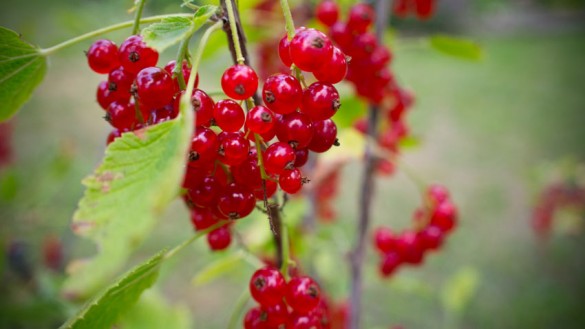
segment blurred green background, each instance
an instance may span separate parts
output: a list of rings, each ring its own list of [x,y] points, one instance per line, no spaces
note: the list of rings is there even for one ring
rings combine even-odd
[[[584,2],[576,0],[537,1],[439,0],[439,10],[435,18],[427,23],[409,19],[392,22],[399,32],[395,43],[393,69],[400,82],[415,91],[416,105],[408,119],[413,133],[422,143],[404,152],[404,162],[426,180],[447,185],[460,209],[461,225],[441,251],[428,257],[421,268],[405,268],[389,281],[377,277],[377,257],[372,249],[368,251],[364,313],[365,328],[387,328],[393,324],[412,328],[585,328],[585,272],[583,212],[565,214],[547,241],[538,239],[530,223],[538,192],[555,179],[582,173],[585,156],[585,21]],[[94,98],[100,77],[89,70],[82,51],[90,45],[87,41],[51,57],[49,72],[38,91],[11,122],[13,158],[8,166],[0,167],[0,246],[2,250],[0,298],[0,328],[55,328],[77,307],[62,299],[57,288],[63,277],[61,270],[53,271],[43,264],[44,254],[54,240],[62,242],[65,260],[95,253],[95,246],[72,235],[68,223],[84,190],[79,181],[93,170],[102,157],[109,128]],[[253,269],[243,262],[209,283],[192,284],[192,278],[210,263],[226,255],[211,254],[202,240],[164,268],[163,277],[134,313],[133,327],[146,328],[146,324],[136,325],[138,317],[154,328],[170,328],[173,320],[178,327],[224,328],[238,296],[242,295]],[[30,42],[46,47],[87,31],[133,17],[125,11],[132,6],[131,1],[30,1],[5,1],[0,4],[0,24],[20,32]],[[340,218],[333,224],[319,224],[319,235],[307,239],[303,257],[307,269],[321,279],[322,286],[335,300],[343,300],[348,293],[347,275],[342,273],[356,220],[361,164],[353,163],[345,168],[335,206]],[[373,221],[399,229],[409,226],[411,214],[420,201],[414,184],[399,171],[394,177],[377,179]],[[157,229],[136,254],[135,263],[165,247],[176,245],[191,234],[187,213],[177,201],[160,222]],[[423,37],[438,32],[467,37],[479,43],[485,52],[482,62],[471,62],[444,56],[425,46]],[[219,90],[219,73],[230,61],[222,50],[206,60],[200,75],[205,90]],[[181,11],[180,1],[149,1],[145,15]],[[259,226],[269,231],[260,214],[242,224],[242,231]],[[126,31],[108,36],[119,43],[125,37]],[[301,214],[293,208],[287,220],[295,221]],[[175,56],[170,50],[161,61]]]

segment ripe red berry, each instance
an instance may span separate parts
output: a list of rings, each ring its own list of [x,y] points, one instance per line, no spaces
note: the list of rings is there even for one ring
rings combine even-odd
[[[295,153],[293,148],[289,144],[282,142],[277,142],[270,145],[266,150],[264,154],[264,162],[265,168],[268,174],[276,175],[280,175],[286,170],[292,170],[294,166],[295,158]]]
[[[307,314],[316,308],[320,300],[320,289],[316,282],[308,276],[293,277],[288,283],[286,289],[286,298],[287,304],[297,312],[303,314]]]
[[[282,62],[286,67],[290,67],[293,63],[290,55],[290,41],[287,34],[285,34],[280,41],[278,50],[279,56]]]
[[[387,277],[393,274],[402,262],[401,258],[399,253],[395,251],[391,251],[384,254],[381,260],[380,267],[379,269],[382,276]]]
[[[119,48],[118,57],[120,63],[128,72],[136,74],[143,69],[147,67],[151,67],[156,65],[159,56],[158,52],[151,48],[147,47],[143,41],[141,36],[137,35],[133,35],[126,39]]]
[[[457,208],[449,201],[444,201],[437,205],[434,209],[431,216],[431,224],[435,225],[445,232],[449,232],[455,227],[457,219]]]
[[[425,20],[431,17],[434,12],[435,0],[415,0],[415,9],[417,17],[422,20]]]
[[[254,307],[248,311],[244,317],[244,329],[267,329],[266,318],[266,314],[262,311],[260,307]]]
[[[291,194],[295,194],[302,188],[303,182],[302,172],[297,168],[292,169],[294,170],[288,170],[282,173],[279,177],[279,184],[282,190],[287,193]]]
[[[349,29],[356,33],[362,33],[366,32],[374,20],[375,14],[372,8],[368,5],[364,3],[357,3],[350,9],[347,26],[348,24]]]
[[[315,82],[305,89],[303,93],[301,112],[305,113],[314,121],[325,120],[331,118],[341,106],[339,95],[336,89],[331,84]]]
[[[215,251],[222,250],[226,249],[231,243],[231,233],[229,227],[226,225],[212,231],[208,233],[207,237],[207,241],[211,249]]]
[[[309,153],[308,149],[304,148],[298,148],[296,149],[295,150],[295,158],[294,167],[300,167],[304,166],[307,162],[308,161]]]
[[[387,253],[391,251],[396,250],[396,238],[393,233],[389,228],[385,227],[378,227],[374,232],[374,238],[375,246],[380,252]]]
[[[171,103],[173,101],[173,97],[175,93],[175,88],[171,76],[163,69],[156,67],[148,67],[143,69],[137,74],[136,79],[137,96],[142,104],[152,109],[159,108]]]
[[[115,128],[108,134],[106,144],[107,145],[111,144],[114,140],[121,136],[121,134],[119,130]]]
[[[276,113],[281,114],[287,114],[293,112],[300,106],[302,98],[302,88],[299,81],[293,76],[286,74],[276,74],[267,78],[263,87],[263,99],[267,107]]]
[[[202,230],[206,229],[210,227],[218,222],[217,218],[215,218],[213,214],[208,208],[204,208],[194,207],[191,211],[191,222],[193,226],[196,230]]]
[[[321,325],[320,319],[316,316],[312,314],[300,314],[294,313],[289,316],[289,318],[286,323],[286,329],[311,329],[322,328]]]
[[[434,205],[437,205],[449,199],[449,191],[443,186],[438,184],[434,184],[430,186],[429,186],[427,190],[427,194],[430,199]]]
[[[203,91],[199,89],[194,89],[192,95],[191,100],[191,104],[195,113],[195,125],[197,125],[209,127],[213,118],[213,114],[215,105],[213,99],[209,96]],[[179,112],[180,100],[181,96],[185,93],[182,91],[175,96],[174,107],[175,111]]]
[[[218,159],[225,164],[232,166],[238,165],[247,159],[250,146],[249,142],[244,136],[241,132],[222,132],[219,137]]]
[[[96,98],[98,103],[102,109],[107,110],[109,106],[112,102],[117,101],[127,102],[130,100],[129,98],[125,100],[119,100],[115,97],[117,96],[109,90],[107,81],[102,81],[98,86],[96,94]]]
[[[321,66],[329,62],[333,52],[333,45],[327,36],[323,33],[315,29],[309,28],[298,31],[290,42],[290,55],[293,62],[297,67],[304,71],[313,72]]]
[[[332,119],[326,119],[328,120],[317,121],[313,122],[314,134],[312,139],[308,147],[312,152],[322,153],[330,149],[334,145],[339,145],[337,141],[337,127]]]
[[[121,102],[113,101],[108,107],[106,116],[106,120],[114,127],[118,129],[123,132],[133,130],[137,123],[135,111],[135,107],[133,102]]]
[[[165,64],[164,70],[168,72],[173,78],[174,83],[176,88],[176,90],[180,90],[178,80],[179,79],[174,76],[174,71],[176,66],[176,62],[175,60],[171,60],[166,66]],[[191,69],[188,64],[185,60],[182,62],[182,66],[181,71],[185,85],[188,82],[191,71]],[[198,72],[195,78],[194,86],[195,90],[198,86],[199,80],[199,75]]]
[[[406,263],[417,265],[421,263],[423,259],[423,248],[421,244],[420,237],[414,232],[409,231],[405,231],[397,238],[396,243],[396,249],[402,260]]]
[[[222,75],[221,82],[222,89],[227,96],[236,100],[244,100],[253,96],[258,87],[258,78],[254,70],[248,66],[241,64],[237,64],[228,68]]]
[[[114,69],[109,73],[108,78],[108,88],[114,97],[118,100],[124,100],[128,101],[131,96],[131,90],[135,77],[135,75],[128,72],[121,66]]]
[[[269,328],[278,328],[282,324],[286,323],[288,316],[288,311],[287,306],[283,301],[273,305],[261,307],[263,314],[266,318],[265,322]]]
[[[253,211],[256,201],[252,192],[250,189],[243,185],[232,183],[228,185],[220,192],[217,200],[218,208],[224,215],[233,220],[245,217]]]
[[[319,68],[313,72],[315,78],[321,82],[329,83],[333,84],[341,82],[345,77],[347,73],[348,68],[345,54],[338,48],[334,46],[333,54],[329,62]]]
[[[316,16],[318,20],[326,26],[331,26],[336,23],[339,17],[339,7],[335,1],[331,0],[325,0],[320,2],[316,9]]]
[[[330,28],[330,32],[331,38],[344,52],[349,51],[352,45],[353,41],[353,35],[345,23],[341,22],[337,22]]]
[[[201,126],[197,126],[191,140],[191,146],[188,161],[189,159],[188,165],[195,168],[202,168],[213,164],[217,156],[216,151],[219,145],[217,135],[211,129]]]
[[[260,105],[252,108],[248,113],[246,119],[246,126],[251,132],[259,134],[265,134],[273,130],[276,122],[276,120],[273,112],[266,107]]]
[[[223,131],[230,132],[235,132],[241,129],[244,124],[245,119],[245,115],[243,110],[241,106],[234,101],[230,99],[221,100],[216,103],[214,107],[213,115],[215,122]]]
[[[266,187],[266,191],[265,192],[263,186],[256,187],[253,191],[254,195],[257,200],[262,200],[267,199],[273,196],[276,191],[277,187],[277,183],[271,180],[265,180]]]
[[[426,227],[418,233],[421,244],[424,250],[435,250],[439,248],[443,243],[444,233],[441,228],[431,225]]]
[[[118,56],[118,49],[115,43],[110,40],[103,39],[105,40],[98,40],[92,44],[86,54],[89,66],[94,72],[102,74],[106,74],[119,65]]]
[[[216,175],[209,175],[204,178],[202,182],[195,187],[188,190],[188,195],[190,199],[196,206],[205,208],[210,207],[216,202],[217,197],[219,193],[223,187]],[[223,173],[223,169],[218,171]]]
[[[263,306],[272,306],[281,303],[286,291],[286,283],[284,278],[280,272],[275,267],[265,267],[256,271],[251,277],[249,285],[250,293],[255,300]]]
[[[305,113],[296,112],[281,116],[276,125],[276,134],[280,142],[286,142],[294,148],[303,148],[307,147],[313,138],[314,130],[311,120]]]

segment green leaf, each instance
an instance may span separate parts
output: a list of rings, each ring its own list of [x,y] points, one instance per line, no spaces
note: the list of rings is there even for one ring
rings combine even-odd
[[[198,286],[206,284],[227,273],[235,269],[239,263],[243,260],[245,255],[240,251],[239,251],[229,255],[221,255],[221,257],[208,265],[196,274],[192,281],[193,284]]]
[[[335,114],[333,118],[338,128],[343,128],[352,127],[353,123],[359,118],[364,116],[366,112],[366,107],[365,102],[356,97],[347,97],[342,99],[341,100],[341,107]]]
[[[419,147],[421,143],[420,139],[415,136],[409,135],[404,137],[399,140],[399,148],[402,149],[411,149]]]
[[[187,329],[192,328],[192,323],[189,310],[185,305],[170,305],[160,293],[154,288],[145,292],[134,306],[130,308],[127,313],[122,316],[121,320],[117,323],[116,328],[127,329],[132,329],[136,328],[145,329],[158,329],[162,328],[169,329]]]
[[[47,64],[46,60],[39,51],[39,48],[35,47],[30,44],[23,41],[17,33],[11,30],[0,26],[0,122],[8,119],[15,114],[20,107],[29,99],[32,93],[42,80],[46,72]]]
[[[444,35],[434,35],[429,40],[432,48],[444,54],[463,59],[477,61],[482,59],[483,55],[482,48],[476,43],[471,40]]]
[[[183,40],[188,37],[204,25],[208,20],[217,10],[217,6],[207,5],[199,8],[192,19],[190,18],[176,16],[163,19],[161,22],[152,24],[141,31],[146,44],[160,52],[164,51],[167,48]]]
[[[84,306],[79,312],[60,327],[60,329],[94,329],[110,328],[118,319],[120,315],[136,303],[143,291],[149,288],[156,282],[165,253],[161,251],[144,263],[127,272],[122,278]]]
[[[441,296],[443,307],[450,312],[454,314],[460,314],[473,296],[479,284],[479,273],[475,268],[465,267],[457,271],[443,287]]]
[[[152,230],[157,218],[171,201],[179,195],[189,141],[192,134],[193,113],[182,104],[180,116],[176,119],[133,132],[125,133],[107,148],[104,161],[93,174],[84,179],[83,183],[87,188],[74,216],[72,227],[75,233],[92,240],[98,245],[99,252],[94,258],[84,261],[78,261],[70,266],[70,275],[64,284],[64,292],[73,298],[84,298],[96,291],[120,270],[132,252]]]

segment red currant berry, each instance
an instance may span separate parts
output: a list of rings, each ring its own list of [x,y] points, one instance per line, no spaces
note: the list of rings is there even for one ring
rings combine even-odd
[[[329,83],[333,84],[341,82],[345,77],[347,73],[347,63],[345,55],[339,48],[335,47],[334,48],[333,54],[328,64],[322,66],[313,72],[315,78],[321,82]]]
[[[378,227],[374,232],[374,238],[375,246],[380,252],[387,253],[391,251],[396,250],[396,242],[397,244],[396,238],[393,233],[389,228],[383,227]]]
[[[379,47],[376,37],[373,33],[364,33],[359,35],[354,39],[352,47],[352,51],[350,54],[354,62],[362,61],[366,61],[366,65],[371,66],[368,60],[369,60],[375,49]]]
[[[137,123],[135,111],[135,107],[133,102],[121,102],[113,101],[109,106],[107,110],[106,119],[112,126],[118,129],[123,132],[133,130]]]
[[[434,0],[415,0],[415,9],[417,17],[422,20],[425,20],[431,17],[434,12],[434,8],[435,2]]]
[[[212,163],[211,163],[202,168],[198,168],[189,166],[186,167],[185,174],[183,180],[182,187],[188,189],[196,188],[203,180],[206,176],[213,171],[214,167]]]
[[[216,151],[219,145],[217,135],[211,129],[201,126],[197,126],[191,141],[191,146],[188,158],[188,165],[195,168],[207,167],[213,163],[217,156]]]
[[[191,222],[193,226],[196,230],[203,230],[208,228],[212,226],[218,222],[217,217],[216,219],[210,209],[204,208],[200,208],[196,207],[191,210]]]
[[[328,119],[326,120],[313,122],[314,134],[312,139],[308,147],[312,152],[322,153],[330,149],[334,145],[339,145],[337,139],[337,127],[332,119]]]
[[[320,320],[318,317],[311,314],[306,315],[293,313],[289,317],[286,323],[286,329],[315,329],[322,328]]]
[[[253,190],[254,195],[257,200],[264,200],[269,198],[273,196],[276,191],[277,187],[277,183],[271,180],[265,180],[266,189],[265,191],[263,186],[257,187]]]
[[[260,307],[254,307],[247,312],[244,318],[244,329],[268,329],[266,322],[266,315],[264,311],[262,311]]]
[[[230,132],[235,132],[241,129],[244,123],[245,119],[245,115],[243,110],[239,104],[234,101],[229,99],[218,101],[215,105],[213,114],[214,116],[215,122],[223,131]]]
[[[424,250],[434,250],[439,249],[443,242],[444,234],[441,228],[431,225],[426,227],[418,233],[421,244]]]
[[[393,9],[393,13],[397,16],[403,18],[407,16],[410,10],[410,5],[413,4],[412,0],[396,0],[394,3]]]
[[[274,114],[267,107],[261,106],[255,106],[248,112],[246,120],[246,127],[253,133],[261,134],[265,134],[269,132],[274,129],[275,124],[276,120]]]
[[[105,40],[99,40],[93,43],[90,47],[86,54],[89,66],[94,72],[102,74],[106,74],[119,65],[118,56],[118,49],[115,43],[110,40],[103,39]]]
[[[290,55],[290,41],[287,34],[285,34],[280,41],[278,50],[279,56],[282,62],[286,67],[290,67],[293,63]]]
[[[271,328],[277,328],[286,322],[288,317],[288,310],[286,304],[283,302],[281,302],[276,304],[268,306],[262,306],[262,311],[266,318],[266,324]]]
[[[241,132],[223,132],[219,135],[220,141],[218,151],[218,159],[227,165],[234,166],[240,164],[247,159],[250,146],[249,142],[244,136]]]
[[[249,287],[251,295],[257,302],[263,306],[272,306],[281,303],[286,291],[286,283],[284,278],[280,272],[275,267],[265,267],[256,271],[252,276],[250,280]]]
[[[276,127],[276,135],[281,142],[286,142],[294,148],[303,148],[307,147],[313,138],[314,130],[311,120],[307,115],[299,112],[295,112],[282,116],[278,121]]]
[[[435,225],[445,232],[449,232],[455,227],[457,220],[457,208],[452,203],[448,201],[444,201],[435,207],[432,213],[431,220],[431,224]]]
[[[333,47],[331,42],[327,36],[316,29],[308,28],[297,32],[290,43],[290,55],[293,62],[297,67],[304,71],[313,72],[321,66],[329,62],[333,52]]]
[[[253,96],[258,87],[258,78],[253,69],[246,65],[240,64],[236,64],[227,69],[222,75],[221,82],[222,89],[227,96],[236,100],[244,100]]]
[[[250,157],[237,166],[233,166],[231,169],[234,180],[236,183],[244,185],[252,189],[254,189],[262,186],[262,181],[261,176],[260,169],[258,165],[257,158],[254,156]]]
[[[197,125],[209,127],[213,118],[213,113],[215,105],[214,100],[203,91],[199,89],[194,89],[191,99],[191,103],[195,112],[195,125]],[[180,103],[180,99],[184,92],[182,91],[175,96],[174,107],[177,112],[179,111]]]
[[[128,100],[131,96],[131,90],[135,77],[135,75],[128,72],[124,70],[125,69],[121,66],[109,72],[108,79],[108,88],[117,100]]]
[[[194,188],[188,190],[188,195],[190,199],[196,206],[205,208],[210,207],[214,204],[219,193],[223,187],[218,180],[215,175],[209,175],[203,179],[203,180],[199,185]],[[218,170],[223,172],[220,168]]]
[[[172,59],[164,68],[164,70],[170,74],[173,77],[173,81],[177,90],[180,90],[178,79],[174,74],[174,71],[176,67],[176,61]],[[185,85],[188,82],[191,71],[191,69],[188,64],[187,61],[183,61],[181,71]],[[196,89],[198,87],[199,79],[199,75],[198,72],[195,78],[194,88]]]
[[[319,21],[325,25],[329,27],[336,23],[339,17],[339,7],[335,1],[331,0],[324,0],[317,6],[316,11],[316,16]]]
[[[156,67],[148,67],[141,70],[136,77],[136,85],[138,98],[140,99],[141,103],[151,108],[155,108],[162,107],[172,102],[175,92],[175,88],[171,76],[163,69]]]
[[[307,314],[316,308],[320,300],[320,291],[319,287],[315,281],[309,277],[305,276],[299,276],[291,279],[288,283],[286,289],[286,300],[289,306],[295,311],[302,314]]]
[[[235,183],[231,183],[224,188],[220,193],[218,197],[218,207],[221,212],[230,219],[233,220],[245,217],[253,211],[256,201],[253,194],[249,188]]]
[[[276,113],[281,114],[287,114],[293,112],[300,106],[302,98],[302,88],[299,81],[293,76],[286,74],[276,74],[267,78],[263,87],[263,99],[267,107]]]
[[[297,167],[292,170],[288,170],[283,173],[279,176],[279,185],[283,191],[289,194],[295,194],[301,189],[305,179],[303,179],[301,171]]]
[[[136,74],[144,68],[155,66],[158,60],[159,55],[157,51],[151,48],[147,47],[143,41],[141,36],[137,35],[133,35],[126,39],[120,46],[118,54],[119,62],[128,72]]]
[[[298,148],[296,149],[295,150],[295,160],[294,167],[300,167],[304,166],[307,162],[308,161],[309,153],[308,149],[304,148]]]
[[[362,3],[358,3],[353,6],[350,10],[348,18],[348,25],[349,29],[356,33],[362,33],[366,32],[374,20],[375,14],[373,10],[369,5]]]
[[[339,95],[336,89],[330,84],[315,82],[305,89],[303,93],[301,112],[305,113],[314,121],[325,120],[331,118],[341,106]]]
[[[207,241],[210,247],[213,251],[217,251],[226,249],[231,243],[231,233],[229,228],[227,225],[216,229],[208,233],[207,237]]]
[[[119,130],[114,128],[108,135],[107,138],[106,146],[107,145],[111,144],[114,140],[121,136],[121,134]]]
[[[436,205],[448,200],[449,198],[449,191],[443,186],[438,184],[434,184],[430,186],[429,186],[427,190],[427,194],[429,198],[430,198],[434,205]]]
[[[396,249],[399,254],[401,259],[406,263],[417,265],[421,263],[423,259],[423,250],[419,236],[415,233],[410,231],[406,231],[399,236],[396,241]]]
[[[110,91],[108,87],[108,82],[106,81],[102,81],[98,86],[96,94],[96,98],[98,103],[102,109],[107,110],[110,104],[115,101],[118,101],[115,94]],[[122,102],[127,102],[130,100],[129,98],[125,100],[118,100]]]
[[[390,252],[385,253],[382,258],[380,265],[380,272],[382,276],[387,277],[393,274],[402,262],[400,255],[400,254],[394,251],[390,251]]]
[[[266,150],[264,154],[264,163],[267,173],[274,175],[278,175],[282,174],[286,170],[290,170],[294,167],[295,157],[295,153],[293,148],[289,144],[282,142],[276,142],[269,146]]]
[[[341,22],[337,22],[330,28],[330,32],[331,38],[344,52],[350,51],[353,41],[353,35],[345,23]]]

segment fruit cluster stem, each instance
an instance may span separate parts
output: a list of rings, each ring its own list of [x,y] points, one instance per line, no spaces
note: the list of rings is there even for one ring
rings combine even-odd
[[[371,205],[374,193],[374,183],[373,176],[375,172],[377,162],[377,158],[374,147],[371,142],[367,142],[365,149],[365,163],[361,187],[361,192],[359,200],[359,219],[357,227],[357,239],[354,247],[350,255],[351,289],[350,293],[349,306],[348,329],[357,329],[361,328],[361,313],[363,289],[363,273],[362,269],[365,256],[365,248],[369,226],[371,218]],[[376,36],[379,43],[383,43],[383,33],[388,23],[389,18],[388,16],[391,0],[377,0],[374,2],[375,10],[377,15],[375,24],[376,32]],[[379,108],[371,103],[368,110],[367,127],[368,140],[377,140],[377,131],[379,112]]]
[[[246,60],[242,53],[242,47],[240,43],[239,32],[238,26],[239,20],[236,20],[236,15],[234,9],[235,5],[232,0],[223,1],[227,10],[228,17],[231,35],[234,46],[236,61],[239,64],[245,64]]]
[[[140,21],[146,0],[138,0],[136,6],[136,10],[134,22],[133,27],[132,34],[135,35],[139,33],[140,25]]]
[[[289,40],[293,38],[295,34],[295,29],[294,22],[290,8],[288,1],[289,0],[280,0],[280,4],[284,15],[285,21],[285,28],[287,32],[288,38]]]

